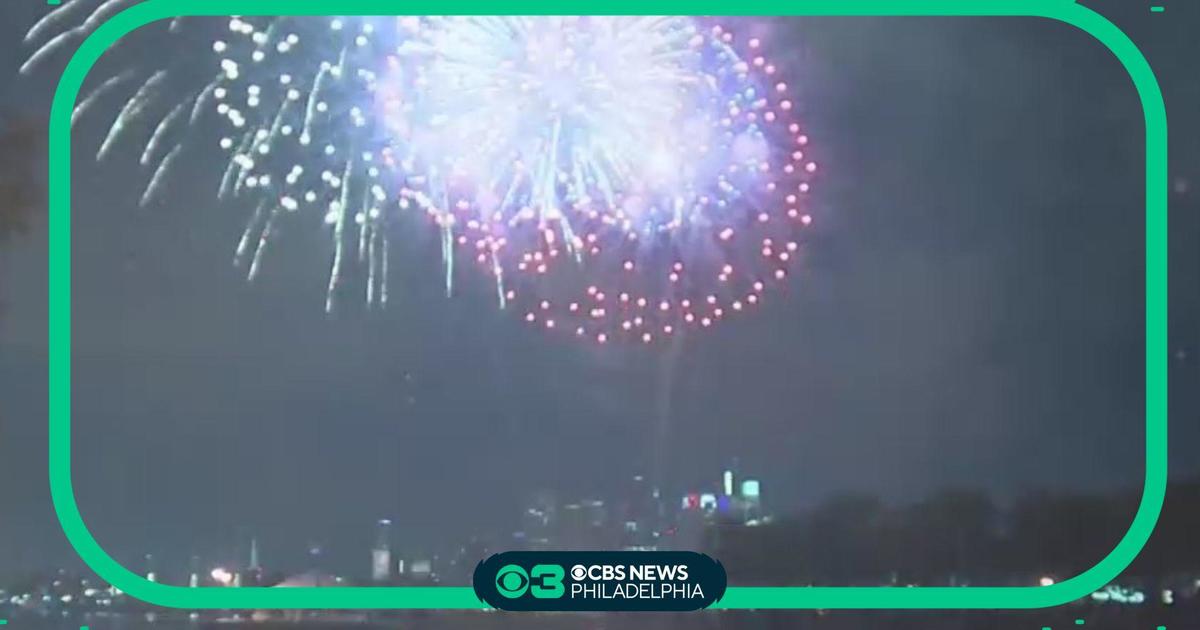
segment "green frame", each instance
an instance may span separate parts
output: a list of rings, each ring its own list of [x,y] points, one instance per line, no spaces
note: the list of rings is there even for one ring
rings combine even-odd
[[[730,587],[716,608],[868,609],[1035,608],[1054,606],[1087,596],[1119,575],[1143,548],[1159,516],[1167,483],[1167,274],[1167,124],[1162,94],[1151,67],[1133,42],[1109,20],[1072,0],[685,0],[577,0],[566,3],[549,0],[505,0],[496,4],[479,0],[201,0],[147,0],[117,14],[96,29],[78,48],[64,71],[53,99],[49,132],[49,478],[54,508],[65,534],[77,553],[98,575],[131,596],[156,605],[189,609],[385,609],[408,608],[475,609],[484,607],[469,587],[223,588],[174,586],[151,582],[120,565],[94,539],[81,516],[73,493],[70,456],[71,388],[71,134],[70,119],[82,83],[95,62],[120,37],[150,22],[181,16],[274,15],[358,15],[403,14],[556,14],[567,8],[582,14],[671,14],[833,16],[1031,16],[1061,21],[1091,34],[1116,56],[1132,79],[1143,105],[1146,135],[1146,223],[1145,298],[1146,470],[1141,502],[1129,530],[1109,554],[1086,572],[1047,587]]]

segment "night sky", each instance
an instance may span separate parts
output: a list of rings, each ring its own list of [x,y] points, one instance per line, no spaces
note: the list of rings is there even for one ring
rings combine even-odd
[[[118,104],[96,109],[77,131],[74,200],[74,475],[81,511],[101,543],[133,569],[147,552],[178,568],[192,555],[227,560],[257,534],[266,564],[299,569],[307,544],[322,543],[333,569],[363,574],[375,518],[392,517],[405,550],[441,548],[472,534],[509,533],[528,495],[545,487],[567,499],[613,493],[628,476],[659,470],[669,496],[714,481],[731,458],[762,481],[766,500],[777,514],[799,511],[834,493],[863,490],[899,503],[951,485],[987,488],[1006,498],[1034,488],[1112,491],[1139,487],[1143,464],[1143,138],[1141,110],[1129,78],[1103,46],[1066,25],[1031,19],[818,19],[778,20],[771,35],[794,77],[823,175],[815,190],[814,235],[786,292],[770,294],[760,312],[688,338],[680,349],[596,348],[530,331],[515,314],[498,312],[488,283],[464,273],[451,300],[443,296],[435,232],[416,222],[393,240],[392,303],[380,312],[345,294],[333,317],[322,311],[329,247],[318,217],[289,221],[253,285],[229,262],[249,207],[215,201],[219,152],[199,143],[168,182],[165,200],[140,209],[136,142],[126,141],[101,165],[91,157]],[[43,219],[0,253],[0,575],[76,562],[55,523],[46,486],[46,253]],[[1197,211],[1200,207],[1200,46],[1188,31],[1200,14],[1182,6],[1154,15],[1139,3],[1096,3],[1144,48],[1166,94],[1171,136],[1172,328],[1172,475],[1196,475],[1197,419]],[[0,122],[46,109],[58,64],[5,85]],[[0,30],[0,71],[15,77],[23,29],[44,9],[35,2],[7,2]],[[660,414],[665,373],[673,374],[668,418]],[[659,430],[666,439],[656,466],[652,438]]]

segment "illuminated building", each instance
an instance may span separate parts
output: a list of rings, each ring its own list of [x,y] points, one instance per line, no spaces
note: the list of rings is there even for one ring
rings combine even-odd
[[[387,519],[380,519],[377,524],[376,541],[371,553],[371,577],[374,582],[387,582],[392,578],[391,543],[391,521]]]
[[[656,548],[663,523],[664,517],[659,490],[651,485],[641,474],[633,477],[624,501],[623,520],[621,524],[621,547],[631,550],[646,550]]]
[[[553,495],[547,492],[541,492],[536,495],[522,515],[521,524],[521,530],[516,537],[523,540],[525,548],[531,550],[544,550],[550,548],[555,529],[558,525],[557,513]]]

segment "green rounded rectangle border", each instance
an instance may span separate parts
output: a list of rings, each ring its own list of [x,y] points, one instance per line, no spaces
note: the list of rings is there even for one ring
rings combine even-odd
[[[292,15],[464,14],[469,15],[586,14],[677,14],[804,16],[987,16],[1042,17],[1067,23],[1090,34],[1114,54],[1132,79],[1144,109],[1146,149],[1145,308],[1146,463],[1143,494],[1129,530],[1111,552],[1088,571],[1049,586],[1004,587],[730,587],[715,609],[926,609],[1035,608],[1055,606],[1087,596],[1110,582],[1132,562],[1149,538],[1160,513],[1167,482],[1167,320],[1168,314],[1167,123],[1161,91],[1153,72],[1138,48],[1120,29],[1099,14],[1070,0],[681,0],[505,0],[493,3],[480,0],[199,0],[147,0],[117,14],[96,29],[78,48],[64,71],[53,99],[49,127],[49,296],[48,307],[49,477],[54,508],[67,538],[87,565],[104,579],[131,596],[155,605],[189,609],[396,609],[401,608],[476,609],[485,607],[469,587],[221,588],[172,586],[149,581],[117,563],[90,534],[75,501],[71,476],[70,424],[71,420],[71,117],[82,83],[95,62],[117,39],[150,22],[182,16]]]

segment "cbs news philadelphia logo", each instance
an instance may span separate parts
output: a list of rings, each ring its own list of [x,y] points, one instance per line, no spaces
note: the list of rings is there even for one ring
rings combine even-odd
[[[709,556],[692,552],[672,551],[630,551],[590,552],[509,552],[495,555],[479,564],[474,572],[474,590],[481,600],[496,608],[517,611],[643,611],[652,610],[675,611],[698,610],[709,606],[723,596],[727,585],[724,568]]]

